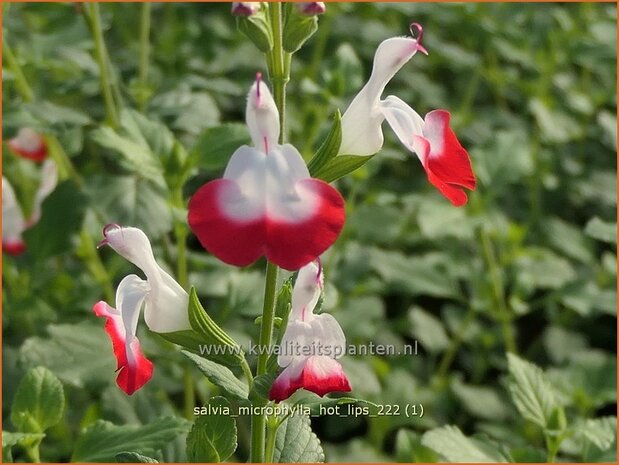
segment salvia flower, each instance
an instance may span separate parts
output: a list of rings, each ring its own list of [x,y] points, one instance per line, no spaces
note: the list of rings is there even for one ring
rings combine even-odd
[[[302,388],[320,395],[338,391],[347,392],[351,390],[350,384],[337,359],[345,352],[346,341],[341,327],[332,315],[324,313],[316,315],[313,311],[320,297],[323,286],[323,277],[320,265],[316,262],[312,262],[299,270],[298,276],[293,289],[290,315],[288,324],[281,342],[281,348],[277,363],[284,369],[274,382],[269,393],[269,399],[279,402],[288,398],[297,390]]]
[[[41,135],[31,128],[25,127],[24,128],[20,128],[16,136],[8,141],[9,148],[17,155],[37,162],[41,162],[46,159],[48,154],[46,142]]]
[[[25,218],[21,207],[17,199],[14,191],[9,181],[4,176],[2,179],[2,213],[3,223],[2,238],[3,252],[12,255],[21,255],[26,249],[26,245],[22,238],[22,233],[27,229],[35,225],[40,219],[43,201],[50,195],[57,185],[58,177],[56,164],[50,159],[46,159],[41,168],[40,184],[36,192],[32,212],[29,218]]]
[[[137,228],[109,225],[104,228],[104,238],[98,246],[109,245],[119,254],[142,270],[146,276],[146,281],[133,274],[126,276],[120,283],[116,291],[115,308],[102,301],[95,304],[93,310],[96,315],[107,319],[105,329],[112,342],[113,348],[117,361],[117,384],[125,392],[130,395],[140,388],[152,377],[153,365],[143,354],[136,333],[141,308],[144,304],[144,319],[150,330],[160,333],[166,333],[191,329],[188,317],[188,294],[155,260],[150,242],[144,232]]]
[[[421,43],[422,27],[414,22],[410,29],[417,28],[417,38],[409,37],[400,37],[387,39],[380,44],[375,54],[372,72],[368,81],[352,102],[342,117],[342,140],[339,153],[349,155],[372,155],[379,151],[383,144],[382,123],[385,118],[404,146],[417,154],[430,182],[454,205],[461,206],[467,202],[467,196],[463,188],[475,190],[476,182],[467,151],[463,148],[450,126],[450,112],[441,109],[432,111],[423,118],[407,104],[396,96],[389,96],[381,101],[381,96],[387,84],[394,76],[418,51],[427,54]]]
[[[326,12],[326,6],[324,2],[295,2],[295,6],[299,12],[305,15],[309,16],[313,16],[323,14]]]
[[[246,120],[254,147],[243,145],[233,153],[222,178],[208,183],[198,190],[189,202],[188,221],[192,230],[206,249],[225,263],[240,266],[249,265],[262,256],[287,270],[296,270],[315,259],[335,241],[343,226],[345,217],[344,202],[339,192],[323,181],[311,178],[307,167],[298,150],[290,144],[277,144],[280,128],[278,110],[269,90],[259,75],[249,91],[246,113]]]
[[[260,2],[232,2],[231,9],[231,14],[235,16],[242,16],[246,17],[251,16],[255,14],[259,11],[261,6]]]

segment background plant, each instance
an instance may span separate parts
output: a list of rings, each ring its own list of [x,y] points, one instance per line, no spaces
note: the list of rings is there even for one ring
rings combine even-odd
[[[411,62],[390,84],[392,90],[419,109],[450,108],[460,139],[469,150],[480,185],[465,209],[454,209],[427,184],[416,160],[409,159],[389,133],[383,154],[337,184],[347,199],[348,220],[342,237],[325,257],[328,284],[324,306],[341,322],[349,341],[403,344],[418,340],[422,351],[417,357],[347,357],[343,360],[356,396],[380,404],[422,403],[424,417],[312,418],[327,460],[472,461],[535,461],[540,460],[615,461],[616,345],[616,6],[607,4],[330,4],[315,36],[294,57],[288,92],[288,135],[309,160],[330,129],[334,109],[343,109],[367,77],[374,49],[382,39],[404,33],[411,19],[424,24],[429,57]],[[187,232],[183,201],[205,181],[219,175],[233,149],[248,139],[242,121],[247,78],[265,66],[261,55],[235,27],[227,4],[113,4],[107,5],[3,4],[3,140],[25,125],[44,131],[64,180],[44,205],[42,221],[26,235],[30,252],[20,258],[3,257],[3,420],[3,454],[16,460],[75,461],[116,460],[118,452],[131,452],[170,461],[205,460],[201,455],[186,456],[185,441],[194,404],[237,402],[221,384],[203,381],[192,364],[155,335],[139,335],[158,368],[152,383],[129,399],[113,385],[113,362],[105,336],[90,307],[126,273],[126,262],[109,252],[94,253],[93,242],[108,219],[143,228],[182,284],[193,283],[212,317],[241,342],[257,335],[254,320],[262,311],[262,268],[232,269],[205,254]],[[4,173],[13,182],[20,199],[28,199],[37,188],[35,167],[3,150]],[[249,422],[240,418],[235,426],[240,445],[230,460],[247,459]],[[280,453],[275,458],[316,460],[321,457]],[[308,450],[319,451],[317,439],[308,435]],[[62,413],[42,417],[36,412],[59,409]],[[35,385],[44,386],[45,397],[31,391]]]

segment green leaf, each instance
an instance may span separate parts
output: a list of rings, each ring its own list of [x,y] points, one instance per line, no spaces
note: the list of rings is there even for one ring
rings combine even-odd
[[[42,261],[50,257],[71,251],[74,247],[73,240],[74,235],[79,231],[82,225],[86,208],[88,204],[86,196],[80,192],[77,186],[73,181],[68,180],[59,184],[56,188],[44,201],[42,205],[42,214],[38,223],[23,234],[28,247],[28,252],[38,260]]]
[[[250,16],[244,17],[237,17],[237,29],[244,34],[258,49],[264,53],[270,52],[273,47],[273,39],[270,25],[266,15],[266,8],[262,7],[258,12]]]
[[[283,33],[282,44],[285,51],[289,53],[296,53],[303,45],[318,29],[318,20],[317,15],[309,16],[300,13],[294,8],[290,8],[289,13],[285,15],[286,19],[283,29]]]
[[[241,349],[235,341],[216,324],[201,305],[194,287],[191,288],[189,299],[189,319],[192,329],[204,338],[203,345],[219,346],[219,351],[213,350],[210,357],[223,363],[233,365],[237,365],[242,362],[244,356]]]
[[[62,126],[66,125],[73,126],[82,126],[90,124],[92,120],[85,114],[74,109],[58,105],[48,101],[38,101],[35,103],[23,103],[22,107],[31,114],[34,118],[42,123],[43,127],[48,126]]]
[[[279,428],[277,432],[273,459],[275,463],[309,463],[324,462],[325,457],[321,446],[320,441],[311,428],[309,416],[294,414],[287,418]]]
[[[598,217],[592,217],[587,223],[585,227],[585,233],[591,237],[600,241],[615,244],[617,243],[617,227],[616,223],[603,221]]]
[[[228,162],[231,156],[240,146],[250,143],[250,137],[246,125],[238,123],[230,123],[206,129],[199,137],[190,154],[193,164],[197,165],[200,169],[211,170],[217,170],[223,168]]]
[[[91,204],[96,206],[101,215],[110,223],[134,226],[142,229],[152,242],[157,240],[172,229],[172,215],[168,204],[166,189],[142,177],[133,175],[121,176],[98,175],[88,179],[86,190],[91,200]]]
[[[123,452],[116,454],[115,458],[117,463],[159,463],[159,461],[147,456],[134,452]]]
[[[508,353],[507,356],[510,377],[508,386],[514,403],[523,417],[544,428],[547,428],[556,404],[554,397],[552,385],[542,370],[535,365],[520,358],[514,354]]]
[[[395,451],[396,461],[399,463],[433,463],[438,461],[436,454],[433,450],[422,445],[421,440],[418,434],[412,431],[402,428],[397,431],[395,442]]]
[[[209,381],[223,389],[228,394],[238,399],[243,400],[247,399],[249,394],[247,385],[239,380],[227,367],[223,366],[190,352],[183,350],[182,353],[188,358],[195,363],[199,369],[209,380]]]
[[[445,349],[449,343],[449,339],[440,319],[418,307],[412,307],[408,313],[410,325],[410,330],[413,336],[420,341],[422,346],[430,352],[438,352]]]
[[[448,462],[461,463],[470,462],[474,463],[489,462],[497,462],[502,463],[508,461],[506,457],[499,451],[497,447],[488,440],[477,438],[466,437],[456,426],[447,425],[427,432],[423,435],[421,443],[425,446],[435,451]]]
[[[114,381],[115,360],[111,345],[103,328],[104,322],[100,321],[100,325],[85,322],[78,324],[51,325],[46,328],[50,338],[32,337],[27,339],[20,349],[20,359],[28,367],[33,367],[39,365],[45,366],[58,376],[62,381],[81,388],[88,383],[109,383]]]
[[[17,445],[21,447],[27,448],[32,446],[40,442],[46,435],[43,433],[26,433],[16,432],[2,431],[2,449],[9,448]]]
[[[211,415],[202,415],[197,418],[190,432],[187,437],[187,452],[188,460],[192,462],[203,463],[219,463],[224,461],[230,457],[236,449],[237,445],[237,432],[235,420],[231,417],[229,412],[230,406],[229,402],[223,397],[214,397],[209,400],[208,405],[215,413]],[[220,410],[218,414],[216,409]]]
[[[189,423],[185,420],[173,417],[164,417],[143,426],[129,425],[118,426],[106,421],[100,420],[85,429],[78,438],[71,460],[73,462],[113,462],[118,454],[130,450],[140,453],[148,454],[154,450],[159,450],[179,435],[189,430]]]
[[[374,155],[367,156],[345,155],[339,155],[333,158],[328,162],[314,174],[311,176],[323,180],[326,182],[332,182],[356,170],[368,162]]]
[[[500,398],[495,389],[488,386],[477,386],[465,384],[456,377],[452,383],[451,387],[454,393],[465,409],[474,416],[479,418],[491,420],[502,420],[508,416],[508,410],[506,406],[506,402]]]
[[[617,417],[613,416],[608,416],[594,419],[590,419],[576,426],[575,429],[577,434],[585,438],[601,450],[607,450],[612,446],[616,438],[617,422]]]
[[[20,383],[12,403],[11,412],[11,421],[20,432],[33,433],[41,433],[50,427],[55,425],[61,421],[63,414],[65,402],[63,387],[59,379],[50,371],[43,367],[36,367],[28,371]]]

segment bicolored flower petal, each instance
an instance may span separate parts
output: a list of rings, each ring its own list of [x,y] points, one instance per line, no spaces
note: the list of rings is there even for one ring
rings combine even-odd
[[[139,341],[136,336],[136,331],[140,309],[149,291],[148,283],[135,275],[129,275],[122,280],[117,290],[116,303],[117,308],[113,308],[103,301],[101,301],[94,305],[93,310],[97,316],[106,318],[105,329],[112,342],[114,354],[117,360],[117,384],[125,392],[130,395],[143,386],[152,377],[153,365],[142,353]]]
[[[281,374],[275,380],[269,392],[269,399],[277,402],[281,402],[289,397],[297,390],[302,388],[315,393],[321,396],[331,392],[347,392],[351,391],[351,386],[339,362],[327,356],[312,356],[304,359],[296,360],[283,370]]]
[[[57,184],[58,178],[57,166],[52,159],[48,159],[43,162],[41,173],[41,180],[37,191],[35,197],[32,213],[28,221],[28,226],[31,226],[35,224],[39,221],[41,214],[41,209],[43,201],[48,197],[55,188]]]
[[[190,329],[188,314],[188,294],[168,273],[159,266],[154,257],[151,245],[146,235],[140,229],[131,227],[123,227],[113,224],[104,228],[104,239],[99,245],[108,245],[126,259],[141,269],[146,275],[150,289],[145,301],[145,321],[149,328],[156,332],[164,333]]]
[[[21,128],[18,132],[16,136],[8,141],[9,148],[17,155],[37,162],[43,161],[48,156],[47,147],[45,141],[37,132],[30,128]]]
[[[290,320],[297,319],[305,321],[307,315],[310,315],[318,302],[324,286],[324,278],[320,262],[317,260],[311,262],[300,269],[298,273],[292,293]]]
[[[26,227],[25,222],[21,208],[17,201],[14,191],[9,181],[3,175],[2,180],[2,251],[10,255],[19,255],[25,251],[26,246],[22,238],[22,233]]]
[[[449,124],[450,120],[450,113],[444,110],[435,110],[426,115],[423,130],[423,136],[414,136],[414,147],[428,176],[428,180],[455,206],[461,206],[467,203],[467,196],[463,188],[474,190],[476,186],[476,181],[467,151],[463,148]]]
[[[385,40],[379,46],[375,54],[373,68],[370,78],[366,84],[353,100],[342,117],[342,140],[338,154],[353,155],[373,155],[381,149],[383,144],[383,137],[381,125],[385,117],[379,106],[381,96],[387,84],[400,69],[419,51],[425,52],[418,40],[411,37],[397,37]]]
[[[289,144],[281,146],[273,145],[268,153],[246,146],[239,148],[233,155],[222,179],[209,182],[197,191],[189,202],[188,222],[192,230],[206,249],[224,262],[238,266],[249,265],[263,255],[276,264],[288,270],[296,270],[318,257],[336,240],[343,226],[345,218],[344,202],[339,192],[325,182],[312,178],[299,152]]]

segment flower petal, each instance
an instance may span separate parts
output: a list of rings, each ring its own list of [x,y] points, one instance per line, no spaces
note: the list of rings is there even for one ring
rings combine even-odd
[[[321,295],[324,285],[324,279],[321,266],[317,261],[313,261],[300,269],[297,276],[292,293],[291,304],[291,311],[290,318],[305,321],[306,314],[312,313]]]
[[[188,221],[191,228],[205,248],[226,263],[239,266],[249,265],[263,255],[278,265],[290,270],[295,270],[315,259],[334,242],[342,228],[345,216],[343,199],[335,189],[322,181],[311,179],[301,156],[292,145],[274,146],[267,155],[255,149],[245,146],[238,149],[232,157],[222,179],[208,183],[198,190],[189,203]]]
[[[395,96],[388,96],[385,100],[380,103],[381,109],[387,121],[403,145],[413,152],[414,135],[423,135],[423,130],[424,122],[423,118],[401,99]]]
[[[288,398],[297,390],[302,388],[315,393],[321,396],[331,392],[347,392],[351,391],[351,386],[341,366],[337,361],[325,356],[312,356],[295,362],[287,367],[276,379],[269,392],[269,399],[280,402]]]
[[[142,230],[132,227],[123,227],[116,225],[109,225],[104,228],[104,243],[109,245],[119,254],[141,269],[146,275],[150,289],[146,302],[145,315],[145,321],[151,330],[162,333],[191,329],[188,317],[188,294],[168,273],[159,266],[154,257],[151,245],[147,237]]]
[[[16,136],[8,141],[9,148],[17,155],[31,160],[37,162],[43,161],[48,156],[47,147],[45,141],[37,132],[30,128],[21,128]]]
[[[256,81],[249,90],[246,112],[246,122],[248,126],[251,137],[255,147],[267,154],[277,143],[280,131],[279,114],[276,104],[267,86],[261,78],[261,74],[258,72]]]
[[[43,201],[47,198],[56,187],[58,179],[57,167],[55,163],[52,159],[48,159],[43,162],[41,173],[41,179],[39,187],[36,193],[33,209],[32,213],[28,222],[29,226],[36,224],[39,220],[41,215],[41,209]]]
[[[139,311],[147,291],[144,287],[145,283],[134,275],[129,275],[121,281],[117,293],[118,310],[101,301],[94,305],[93,310],[96,315],[107,319],[105,329],[112,342],[113,350],[117,360],[117,385],[130,396],[152,378],[153,368],[152,362],[145,358],[141,350],[139,341],[135,335],[136,327],[139,316]]]
[[[17,201],[14,191],[9,181],[3,175],[2,180],[2,246],[3,252],[12,255],[18,255],[24,252],[26,247],[21,235],[25,228],[25,222],[21,208]]]
[[[426,115],[423,131],[423,137],[417,135],[414,139],[414,147],[421,160],[430,182],[446,197],[456,206],[461,206],[467,203],[467,196],[462,188],[474,190],[476,186],[476,181],[467,151],[463,148],[450,126],[450,113],[444,110],[434,110]]]
[[[379,106],[379,99],[387,84],[393,77],[415,54],[420,48],[417,40],[409,37],[398,37],[385,40],[378,47],[375,54],[372,73],[367,83],[352,101],[342,118],[342,140],[338,154],[353,155],[371,155],[377,153],[383,146],[383,136],[381,126],[384,116]]]

